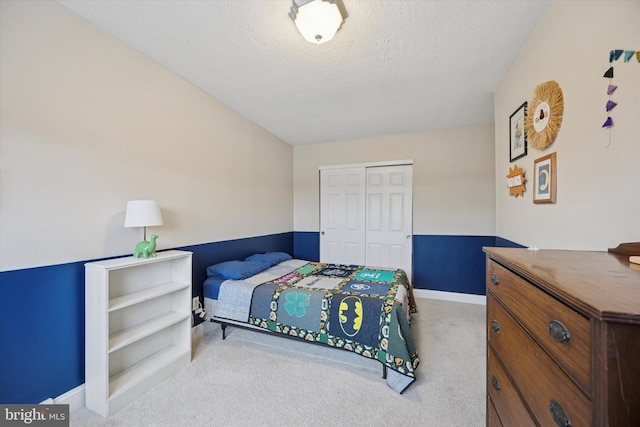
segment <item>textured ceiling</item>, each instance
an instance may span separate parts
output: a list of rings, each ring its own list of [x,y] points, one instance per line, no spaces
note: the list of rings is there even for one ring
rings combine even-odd
[[[493,92],[548,7],[549,0],[501,0],[497,1],[467,0],[343,0],[349,16],[333,40],[319,46],[304,41],[289,17],[290,0],[145,1],[141,0],[57,0],[61,4],[213,96],[218,100],[292,145],[319,143],[494,122]]]

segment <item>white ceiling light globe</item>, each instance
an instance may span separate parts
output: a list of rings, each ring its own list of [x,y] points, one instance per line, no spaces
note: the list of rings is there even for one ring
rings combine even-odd
[[[343,18],[337,5],[323,0],[314,0],[298,8],[295,24],[302,35],[308,42],[319,44],[329,41],[333,38],[343,22]]]

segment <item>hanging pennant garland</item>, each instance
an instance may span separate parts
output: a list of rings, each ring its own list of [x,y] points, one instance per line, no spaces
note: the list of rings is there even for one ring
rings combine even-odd
[[[604,73],[603,77],[611,79],[607,89],[607,94],[609,98],[605,107],[606,111],[608,114],[607,118],[602,126],[604,128],[611,128],[613,125],[613,121],[610,112],[617,104],[611,100],[611,96],[617,88],[617,86],[612,84],[613,79],[614,75],[614,70],[612,66]],[[610,61],[614,56],[614,51],[610,51]]]
[[[525,129],[530,145],[534,148],[542,151],[551,145],[554,141],[560,128],[562,121],[564,109],[563,93],[559,85],[556,81],[547,81],[537,86],[534,93],[534,96],[529,105],[533,106],[531,114],[527,114],[525,118]]]
[[[607,89],[608,100],[605,106],[605,110],[607,113],[607,117],[601,128],[606,128],[610,130],[615,125],[611,116],[611,112],[618,104],[611,99],[612,94],[614,93],[618,86],[613,84],[614,72],[613,66],[609,66],[611,67],[604,73],[603,77],[610,79]],[[619,60],[622,56],[624,62],[628,63],[635,54],[637,58],[638,62],[640,62],[640,51],[625,50],[619,49],[609,51],[609,63]]]
[[[624,53],[624,61],[625,63],[629,62],[634,53],[637,53],[635,52],[630,50],[626,50]]]
[[[610,53],[609,57],[609,61],[610,63],[614,61],[619,59],[623,52],[623,50],[611,50]]]

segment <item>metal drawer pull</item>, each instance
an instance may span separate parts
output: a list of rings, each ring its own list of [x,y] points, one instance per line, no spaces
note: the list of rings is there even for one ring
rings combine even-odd
[[[499,283],[499,279],[496,273],[491,273],[490,278],[490,282],[495,286],[497,286]]]
[[[551,320],[548,324],[548,333],[551,338],[556,341],[561,343],[568,342],[570,338],[569,330],[560,322],[556,320]]]
[[[499,324],[497,320],[493,320],[491,324],[491,328],[495,333],[499,333],[500,332],[500,328]]]
[[[494,376],[492,376],[491,382],[494,389],[496,390],[500,390],[501,388],[500,384],[496,377]]]
[[[551,400],[549,409],[553,416],[554,420],[559,427],[571,427],[572,423],[562,407],[557,401]]]

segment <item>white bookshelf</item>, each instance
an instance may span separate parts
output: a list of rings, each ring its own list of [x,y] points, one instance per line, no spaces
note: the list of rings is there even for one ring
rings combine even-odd
[[[157,253],[156,257],[141,259],[126,257],[85,264],[85,343],[85,379],[86,407],[105,417],[113,413],[141,394],[173,374],[191,361],[191,298],[192,256],[191,252],[173,250]]]

